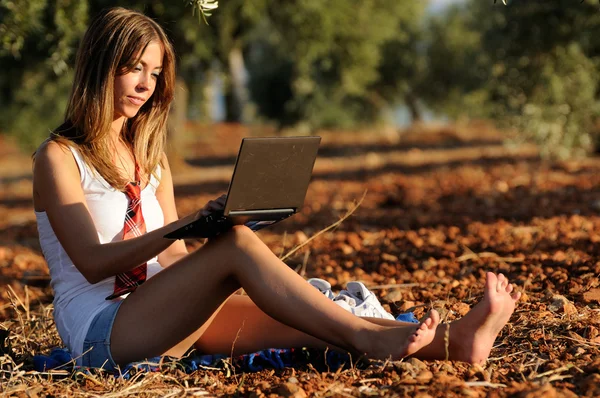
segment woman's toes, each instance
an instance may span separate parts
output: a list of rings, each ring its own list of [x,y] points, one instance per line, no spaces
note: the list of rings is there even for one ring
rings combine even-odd
[[[489,292],[498,288],[496,286],[497,284],[497,278],[495,274],[491,272],[487,272],[486,274],[485,289],[486,292]]]
[[[519,300],[521,296],[521,292],[516,292],[511,295],[511,297],[515,302]]]
[[[511,293],[512,292],[514,288],[512,284],[508,284],[506,288],[506,292],[509,293]]]
[[[500,283],[501,289],[505,289],[504,288],[508,282],[508,278],[507,280],[504,274],[498,274],[498,283]]]
[[[497,284],[497,291],[500,292],[503,288],[504,290],[504,285],[506,281],[506,280],[505,276],[501,273],[499,275],[498,273]]]

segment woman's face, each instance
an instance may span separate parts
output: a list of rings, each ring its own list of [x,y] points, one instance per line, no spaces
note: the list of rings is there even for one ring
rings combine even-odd
[[[114,84],[114,109],[115,111],[114,120],[118,119],[122,117],[131,118],[135,116],[143,104],[150,99],[154,92],[162,68],[163,52],[162,46],[156,42],[150,42],[143,53],[139,63],[132,71],[125,74],[116,76]]]

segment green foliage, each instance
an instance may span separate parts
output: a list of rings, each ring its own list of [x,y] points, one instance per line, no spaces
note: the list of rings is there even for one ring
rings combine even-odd
[[[10,106],[0,111],[0,120],[5,121],[10,135],[14,136],[24,149],[31,152],[45,139],[49,136],[50,132],[62,122],[73,77],[71,71],[57,76],[51,70],[43,66],[42,67],[26,71],[23,76],[23,83],[16,92]]]
[[[218,1],[214,0],[184,0],[184,3],[187,3],[187,5],[192,7],[192,14],[198,14],[198,18],[203,20],[208,25],[207,17],[211,16],[213,11],[218,7]]]
[[[473,0],[426,20],[426,2],[410,0],[332,0],[326,3],[319,0],[229,0],[222,3],[207,24],[198,24],[198,16],[208,15],[218,3],[214,0],[185,0],[175,5],[157,0],[121,0],[118,5],[142,11],[162,24],[172,40],[178,56],[178,74],[188,83],[190,103],[200,109],[209,75],[221,71],[229,121],[244,119],[243,103],[248,97],[243,81],[245,70],[250,74],[247,89],[257,117],[288,126],[347,128],[377,122],[385,110],[399,103],[407,104],[414,118],[419,118],[421,103],[451,117],[467,116],[497,120],[498,124],[521,132],[523,138],[538,141],[546,155],[564,157],[590,150],[598,138],[591,132],[599,114],[600,14],[596,0],[586,0],[576,4],[571,0],[494,2]],[[33,146],[61,121],[68,92],[75,48],[90,16],[116,4],[114,0],[0,0],[0,62],[4,66],[0,79],[0,123],[2,129],[18,136],[25,146]]]
[[[506,122],[542,146],[543,155],[563,158],[591,151],[595,140],[592,133],[594,119],[600,116],[600,103],[596,97],[599,79],[596,65],[582,52],[578,44],[574,43],[566,47],[558,47],[545,56],[536,85],[522,107],[522,114],[511,116]]]
[[[472,117],[493,118],[503,127],[514,129],[525,139],[531,139],[540,145],[545,156],[567,157],[591,150],[594,139],[591,126],[599,115],[599,76],[596,71],[599,64],[600,48],[596,39],[600,31],[600,15],[595,1],[586,1],[580,4],[565,0],[541,2],[508,1],[507,6],[472,0],[466,6],[451,9],[448,13],[431,21],[432,36],[428,52],[431,87],[422,89],[422,95],[432,107],[454,117],[465,113]]]
[[[420,61],[414,61],[419,25],[426,3],[409,0],[367,0],[357,3],[352,0],[334,0],[326,3],[316,0],[303,1],[263,0],[252,1],[230,0],[221,4],[210,20],[210,25],[200,24],[186,4],[207,13],[216,5],[215,1],[189,0],[173,5],[160,1],[123,0],[117,5],[139,10],[157,20],[169,34],[178,55],[178,73],[191,88],[190,101],[195,104],[201,102],[203,82],[207,82],[207,72],[216,61],[223,73],[225,95],[228,99],[239,93],[239,64],[232,63],[232,55],[243,53],[245,67],[250,73],[248,88],[259,117],[276,121],[282,126],[302,124],[310,128],[327,127],[348,127],[377,121],[382,109],[399,100],[416,85],[407,82],[417,76],[422,68]],[[116,5],[114,0],[31,0],[0,0],[1,13],[0,24],[1,62],[9,67],[0,79],[0,99],[8,104],[0,114],[0,122],[5,130],[17,135],[26,146],[33,145],[61,120],[68,91],[69,71],[68,65],[72,65],[77,41],[82,35],[89,17],[108,7]],[[230,119],[240,118],[240,110],[233,107],[227,111]]]
[[[313,128],[322,127],[345,127],[362,123],[371,123],[377,119],[382,108],[389,104],[390,99],[398,97],[396,88],[386,90],[386,84],[377,84],[380,80],[384,45],[389,42],[406,42],[408,37],[405,26],[414,27],[418,22],[426,3],[409,0],[368,0],[357,2],[350,0],[336,0],[325,2],[316,0],[302,1],[282,1],[270,0],[265,18],[259,27],[262,39],[251,44],[248,50],[251,92],[260,112],[268,117],[282,111],[278,120],[283,124],[294,124],[302,122]],[[411,77],[401,73],[395,75],[389,73],[387,78],[399,87],[402,81]],[[263,87],[270,87],[276,91],[277,103],[269,98],[270,92]],[[407,58],[414,54],[414,49],[407,47]]]
[[[427,62],[424,82],[419,87],[419,96],[425,100],[430,108],[436,111],[445,113],[451,117],[456,117],[468,110],[470,116],[481,117],[487,114],[488,95],[485,90],[489,75],[489,58],[486,52],[482,50],[482,35],[480,31],[471,25],[470,14],[466,9],[456,7],[451,9],[444,15],[437,16],[431,19],[428,24],[429,34],[427,38]]]
[[[14,136],[29,150],[35,147],[55,127],[62,121],[67,95],[70,88],[71,72],[68,66],[72,62],[77,42],[85,30],[87,23],[87,2],[76,0],[57,0],[53,1],[41,0],[0,0],[0,62],[3,70],[0,76],[0,101],[5,104],[0,111],[0,124],[5,131]]]
[[[381,61],[377,67],[378,77],[370,86],[371,92],[371,98],[383,107],[403,102],[410,107],[415,107],[416,93],[421,91],[423,85],[428,86],[426,70],[427,64],[426,54],[422,48],[427,36],[427,32],[423,27],[423,20],[425,16],[425,2],[408,2],[399,4],[399,8],[395,11],[399,14],[394,34],[380,46]]]
[[[14,57],[19,57],[25,44],[25,39],[33,32],[43,28],[41,21],[42,12],[47,5],[47,1],[4,0],[0,0],[0,56],[12,55]]]

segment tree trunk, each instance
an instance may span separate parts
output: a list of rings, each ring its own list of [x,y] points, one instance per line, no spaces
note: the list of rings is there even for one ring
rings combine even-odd
[[[230,51],[228,55],[229,71],[230,77],[226,97],[227,114],[226,118],[230,121],[247,122],[246,110],[249,97],[247,87],[247,72],[245,66],[242,50],[239,46],[234,46]]]
[[[405,99],[406,106],[408,107],[411,117],[411,121],[413,124],[422,121],[422,117],[417,103],[417,99],[414,95],[412,91],[406,94]]]
[[[187,115],[189,91],[185,82],[182,78],[177,78],[175,85],[175,93],[169,116],[167,125],[168,133],[167,146],[166,150],[170,165],[173,170],[180,169],[185,165],[185,149],[186,139],[185,124],[187,120]]]

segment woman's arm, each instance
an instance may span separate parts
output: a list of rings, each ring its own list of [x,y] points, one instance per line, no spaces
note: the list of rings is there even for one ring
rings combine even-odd
[[[99,240],[96,228],[89,212],[81,185],[78,167],[70,151],[56,142],[50,142],[41,148],[36,155],[34,166],[34,192],[39,203],[46,212],[54,232],[76,267],[90,283],[96,283],[106,278],[134,268],[160,253],[172,245],[173,241],[163,238],[165,234],[173,231],[189,222],[194,216],[190,216],[138,237],[122,241],[102,244]],[[172,210],[167,209],[169,220],[173,219]],[[177,247],[183,244],[179,242]]]
[[[173,181],[171,171],[166,156],[163,156],[163,167],[161,171],[161,178],[160,183],[156,191],[156,196],[164,215],[164,224],[167,225],[178,220],[174,197]],[[158,256],[158,260],[161,266],[165,268],[169,266],[188,253],[187,249],[183,240],[177,240],[162,252]]]

